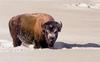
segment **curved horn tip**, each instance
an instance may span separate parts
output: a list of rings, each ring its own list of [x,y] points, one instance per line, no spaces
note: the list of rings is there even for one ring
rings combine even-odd
[[[62,22],[60,20],[60,24],[62,28]]]

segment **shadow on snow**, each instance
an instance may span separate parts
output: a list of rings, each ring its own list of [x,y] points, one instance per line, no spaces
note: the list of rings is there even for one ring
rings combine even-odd
[[[61,42],[56,42],[54,46],[55,49],[59,49],[66,48],[70,49],[74,47],[85,47],[83,48],[91,47],[96,48],[100,48],[100,45],[95,43],[91,43],[81,44],[72,44]]]

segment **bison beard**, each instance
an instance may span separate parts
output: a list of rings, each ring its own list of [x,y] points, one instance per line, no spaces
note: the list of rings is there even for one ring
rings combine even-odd
[[[43,31],[44,30],[43,25],[49,21],[54,21],[55,22],[52,16],[48,15],[49,14],[39,13],[33,13],[31,14],[23,14],[12,17],[9,22],[9,28],[13,41],[14,48],[15,47],[20,46],[22,43],[27,44],[35,44],[34,48],[49,48],[53,47],[54,43],[53,44],[53,45],[49,47],[48,44],[48,40],[47,42],[46,38],[45,34],[46,35]]]

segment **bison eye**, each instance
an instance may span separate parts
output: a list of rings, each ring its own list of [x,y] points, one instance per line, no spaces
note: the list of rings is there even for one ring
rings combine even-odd
[[[54,33],[57,33],[57,30],[55,28]]]
[[[57,33],[57,31],[53,32],[56,33]]]

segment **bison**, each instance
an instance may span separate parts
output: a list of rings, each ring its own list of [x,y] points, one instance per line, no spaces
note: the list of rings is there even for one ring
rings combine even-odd
[[[53,48],[55,42],[58,36],[58,32],[60,32],[62,27],[62,23],[60,22],[61,23],[56,22],[52,16],[44,13],[31,13],[25,14],[27,13],[23,14],[22,14],[12,17],[9,22],[9,28],[11,36],[13,40],[13,46],[16,47],[21,45],[22,44],[26,45],[29,44],[34,44],[34,48]]]

